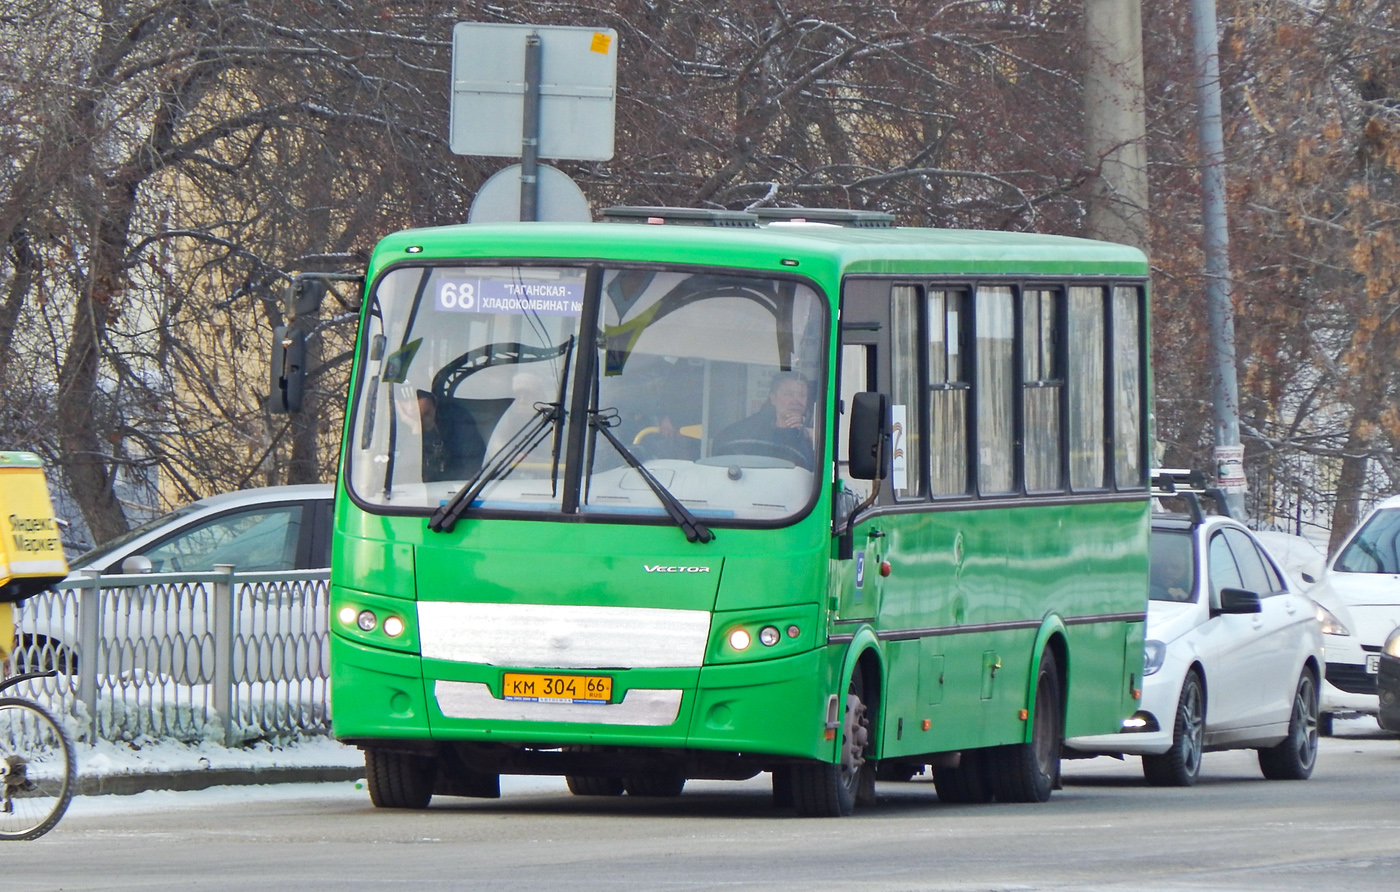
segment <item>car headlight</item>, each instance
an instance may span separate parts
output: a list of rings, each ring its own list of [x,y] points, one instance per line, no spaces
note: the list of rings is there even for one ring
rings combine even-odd
[[[1348,628],[1338,620],[1336,616],[1320,604],[1317,607],[1317,618],[1324,634],[1338,636],[1347,636],[1351,634]]]
[[[1145,640],[1144,645],[1144,667],[1143,671],[1144,677],[1153,675],[1162,667],[1166,653],[1166,646],[1163,642],[1156,640]]]
[[[1397,628],[1391,632],[1385,641],[1383,647],[1383,653],[1392,657],[1400,658],[1400,627]]]

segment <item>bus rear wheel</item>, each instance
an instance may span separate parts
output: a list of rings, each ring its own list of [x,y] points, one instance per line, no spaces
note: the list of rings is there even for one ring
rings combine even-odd
[[[989,772],[996,797],[1001,802],[1046,802],[1058,784],[1061,748],[1063,743],[1063,714],[1060,679],[1054,652],[1048,649],[1042,654],[1037,676],[1030,742],[997,747],[988,753]]]
[[[983,756],[983,750],[966,750],[961,753],[958,766],[953,768],[938,767],[932,770],[935,790],[940,801],[952,804],[981,804],[991,802],[994,793]]]
[[[621,777],[567,775],[565,779],[570,793],[577,796],[621,796],[624,791],[624,783]]]
[[[672,797],[679,796],[683,790],[687,779],[680,775],[644,775],[623,778],[623,786],[628,796],[663,797]]]
[[[433,785],[437,769],[436,760],[431,757],[377,748],[365,748],[366,781],[372,804],[379,808],[423,809],[427,807],[433,794]]]
[[[864,698],[865,692],[861,670],[857,666],[848,689],[840,735],[840,759],[837,763],[817,762],[802,763],[791,768],[793,805],[799,817],[837,817],[852,814],[863,786],[873,786],[873,768],[866,758],[871,742],[871,720]]]

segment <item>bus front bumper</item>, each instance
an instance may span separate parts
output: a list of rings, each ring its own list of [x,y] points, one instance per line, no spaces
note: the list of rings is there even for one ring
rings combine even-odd
[[[390,654],[332,635],[331,686],[335,737],[345,740],[473,741],[539,748],[585,745],[698,749],[793,758],[832,758],[833,744],[825,735],[826,700],[839,667],[825,648],[779,659],[681,669],[608,670],[613,684],[612,702],[598,703],[509,700],[501,696],[506,672],[543,673],[559,670],[452,663]],[[569,674],[600,674],[591,671],[569,670]]]

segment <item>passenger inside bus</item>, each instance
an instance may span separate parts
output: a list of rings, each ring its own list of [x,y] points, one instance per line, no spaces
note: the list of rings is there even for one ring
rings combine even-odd
[[[485,446],[470,413],[451,399],[438,400],[429,391],[417,390],[417,400],[422,440],[422,479],[426,482],[465,479],[480,468]]]

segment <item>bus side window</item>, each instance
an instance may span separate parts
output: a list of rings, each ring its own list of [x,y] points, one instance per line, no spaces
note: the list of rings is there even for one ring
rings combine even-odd
[[[1070,486],[1077,491],[1101,489],[1105,486],[1107,465],[1105,451],[1105,331],[1104,289],[1096,286],[1074,286],[1069,289],[1069,322],[1068,341],[1073,347],[1068,353],[1069,447]]]
[[[967,444],[969,383],[967,378],[962,347],[965,293],[957,290],[930,290],[927,295],[929,416],[930,490],[934,496],[966,495],[968,491]]]

